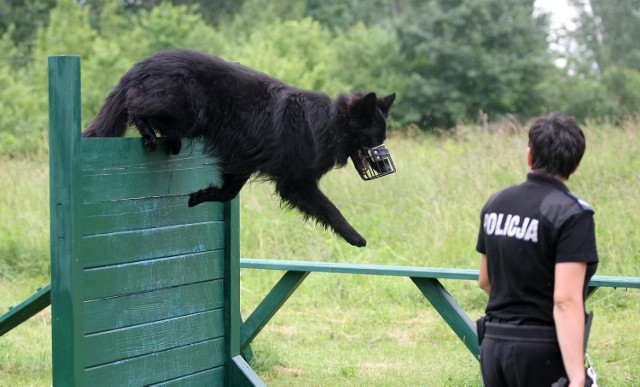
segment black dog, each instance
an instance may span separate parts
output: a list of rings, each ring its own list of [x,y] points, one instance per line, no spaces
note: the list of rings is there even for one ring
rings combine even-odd
[[[364,179],[368,179],[364,171],[370,167],[383,174],[396,171],[382,143],[386,138],[386,117],[395,98],[395,93],[380,99],[374,94],[340,95],[335,101],[322,93],[297,89],[263,73],[198,52],[187,50],[171,50],[156,54],[136,64],[120,79],[119,83],[109,95],[97,116],[82,137],[123,137],[128,124],[134,124],[140,132],[147,147],[153,151],[157,146],[156,132],[167,138],[172,154],[180,153],[181,139],[204,138],[206,153],[218,158],[223,182],[220,187],[212,186],[190,194],[189,207],[208,201],[226,201],[234,198],[253,173],[257,173],[275,182],[276,190],[285,203],[302,211],[306,217],[315,219],[324,226],[330,226],[350,244],[361,247],[367,242],[346,220],[335,206],[318,188],[318,180],[333,167],[346,165],[349,156]],[[378,158],[366,159],[376,151],[380,151]]]

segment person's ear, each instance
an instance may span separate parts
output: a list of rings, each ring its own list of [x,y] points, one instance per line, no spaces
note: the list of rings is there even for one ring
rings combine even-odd
[[[532,151],[530,147],[528,147],[527,155],[527,159],[528,165],[531,169],[533,164],[532,155]]]

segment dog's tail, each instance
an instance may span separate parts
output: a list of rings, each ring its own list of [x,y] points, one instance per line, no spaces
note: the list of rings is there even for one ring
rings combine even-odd
[[[126,99],[126,88],[119,84],[107,97],[102,107],[96,117],[82,134],[82,137],[124,137],[129,119],[129,114],[125,105]]]

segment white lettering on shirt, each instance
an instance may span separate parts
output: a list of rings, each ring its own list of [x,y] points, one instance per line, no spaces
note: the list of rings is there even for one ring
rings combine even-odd
[[[498,213],[488,213],[484,215],[483,226],[487,235],[504,236],[526,241],[530,241],[534,243],[538,243],[538,219],[534,219],[527,217],[523,218],[521,224],[521,217],[517,215]]]

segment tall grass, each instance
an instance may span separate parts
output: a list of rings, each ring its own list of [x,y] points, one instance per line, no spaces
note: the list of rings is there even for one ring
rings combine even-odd
[[[46,158],[41,155],[34,158],[18,159],[1,159],[0,180],[0,278],[9,278],[27,276],[47,277],[49,270],[49,184],[48,163]]]
[[[322,181],[322,190],[333,200],[353,226],[369,241],[367,247],[360,249],[348,245],[333,234],[312,223],[303,223],[298,213],[282,209],[270,183],[251,182],[241,193],[241,256],[246,257],[462,268],[476,268],[479,260],[475,248],[480,209],[490,194],[504,186],[521,182],[526,174],[526,133],[516,126],[499,128],[461,128],[455,136],[394,136],[387,142],[399,172],[371,182],[361,182],[351,165],[329,173]],[[478,364],[409,279],[326,274],[312,274],[252,344],[255,368],[268,385],[481,385]],[[601,264],[597,274],[640,276],[640,198],[640,156],[637,150],[640,125],[630,124],[620,128],[586,126],[587,152],[578,173],[569,180],[569,187],[596,209],[596,226]],[[4,310],[35,289],[4,291],[34,285],[30,278],[46,272],[48,263],[48,171],[46,159],[4,160],[0,172],[0,267],[4,279],[0,284],[0,309]],[[640,385],[640,291],[600,289],[587,303],[597,313],[589,346],[603,386]],[[37,360],[19,350],[31,338],[35,347],[46,345],[48,333],[39,319],[1,338],[0,379],[19,385],[29,378],[34,361],[38,370],[48,367],[47,351],[40,349]],[[281,276],[277,271],[242,270],[242,315],[247,316]],[[445,286],[473,319],[481,314],[487,299],[474,282],[444,281]],[[44,376],[41,385],[51,382]]]

